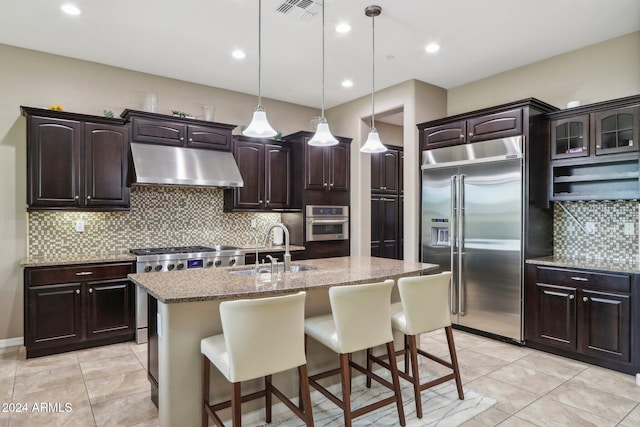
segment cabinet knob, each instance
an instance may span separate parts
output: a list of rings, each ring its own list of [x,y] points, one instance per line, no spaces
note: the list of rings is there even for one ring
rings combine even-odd
[[[184,141],[184,137],[180,137],[180,141]]]
[[[93,289],[91,288],[89,288],[89,293],[93,293]]]
[[[258,203],[262,204],[263,202],[263,200],[259,200]]]
[[[80,290],[78,290],[80,289],[76,290],[76,294],[80,294]]]
[[[572,300],[576,297],[573,295],[569,295],[569,299]]]
[[[189,142],[193,142],[193,138],[189,138]]]
[[[464,139],[464,134],[460,134],[460,139]]]
[[[323,182],[323,186],[326,187],[327,185],[326,181],[324,184]]]
[[[474,135],[471,131],[469,134],[469,136],[473,136]]]
[[[583,302],[588,302],[589,301],[588,297],[583,297]]]
[[[75,200],[79,200],[79,196],[77,194],[75,197]]]
[[[271,202],[269,200],[266,200],[266,205],[267,205]]]
[[[91,196],[87,196],[87,200],[91,200]]]
[[[333,187],[334,185],[334,183],[332,183],[331,182],[330,187]]]

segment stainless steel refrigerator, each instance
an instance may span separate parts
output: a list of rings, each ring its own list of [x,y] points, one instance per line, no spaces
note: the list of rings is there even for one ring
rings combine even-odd
[[[451,323],[519,341],[523,340],[522,326],[524,202],[523,167],[523,140],[521,136],[424,151],[422,162],[422,224],[421,253],[422,261],[440,265],[440,271],[453,271],[450,299]]]

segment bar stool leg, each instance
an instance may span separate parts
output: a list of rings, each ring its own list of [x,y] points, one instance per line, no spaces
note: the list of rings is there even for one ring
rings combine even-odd
[[[398,372],[397,363],[395,355],[395,351],[393,341],[387,343],[387,350],[393,383],[396,400],[397,409],[400,423],[401,426],[405,426],[406,422],[405,421],[404,409],[403,408],[401,391]]]
[[[366,363],[367,361],[366,367],[367,371],[371,372],[372,370],[372,359],[371,361],[372,350],[371,348],[367,348],[366,353]],[[366,386],[367,388],[371,388],[371,377],[367,375],[366,382]]]
[[[272,375],[267,375],[269,376],[265,376],[265,417],[267,423],[271,423],[272,417],[272,393],[271,388],[272,386],[271,381]]]
[[[464,394],[462,386],[458,361],[454,343],[452,328],[451,326],[447,326],[445,329],[452,364],[455,377],[455,380],[458,392],[459,399],[464,400]]]
[[[420,387],[420,378],[418,361],[417,352],[417,348],[416,335],[407,337],[409,347],[409,351],[411,359],[413,383],[414,390],[414,394],[416,405],[416,414],[418,418],[422,418],[422,407]]]
[[[232,427],[241,427],[241,417],[242,419],[241,408],[242,399],[241,396],[241,382],[237,382],[232,384],[232,396],[231,400],[232,412]]]
[[[407,335],[404,335],[404,355],[405,373],[409,375],[409,354],[407,354],[408,348],[409,348],[408,339]]]
[[[203,365],[203,388],[202,393],[203,397],[202,414],[202,427],[208,427],[208,413],[205,405],[209,405],[209,400],[210,396],[209,392],[210,382],[210,365],[209,361],[206,356],[202,355]]]
[[[352,418],[350,397],[350,393],[351,389],[350,384],[351,380],[350,375],[349,354],[340,354],[340,362],[341,378],[343,398],[343,408],[345,424],[345,427],[352,427]]]
[[[300,404],[302,410],[306,416],[306,423],[307,427],[314,427],[313,416],[313,412],[310,397],[310,389],[307,368],[306,364],[298,367],[299,377],[299,385],[300,391],[299,400]]]

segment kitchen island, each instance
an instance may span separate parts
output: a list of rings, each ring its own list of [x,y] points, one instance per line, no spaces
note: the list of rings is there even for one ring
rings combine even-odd
[[[417,275],[436,270],[438,265],[370,257],[342,257],[300,261],[293,264],[308,267],[310,270],[279,274],[276,281],[257,281],[255,276],[237,273],[251,267],[200,269],[162,273],[130,274],[130,279],[157,300],[158,392],[160,426],[201,426],[201,385],[202,367],[200,349],[200,339],[222,332],[218,307],[221,301],[244,298],[265,297],[307,291],[305,315],[309,317],[330,312],[328,293],[329,287],[368,283]],[[337,364],[337,357],[310,339],[308,350],[308,359],[310,372],[318,371]],[[211,380],[212,399],[217,402],[228,398],[230,388],[224,377],[216,369],[212,369]],[[285,382],[284,391],[291,395],[296,395],[296,373],[284,373],[273,377],[275,382]],[[260,380],[243,386],[244,392],[259,385]],[[395,289],[393,300],[399,299]]]

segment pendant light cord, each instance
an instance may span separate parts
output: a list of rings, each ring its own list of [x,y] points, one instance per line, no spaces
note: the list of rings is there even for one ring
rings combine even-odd
[[[258,58],[259,62],[258,69],[259,73],[258,84],[258,106],[261,107],[261,4],[262,0],[259,0],[259,31],[258,54]]]
[[[321,113],[321,117],[324,118],[325,94],[325,2],[326,1],[322,0],[322,98]]]
[[[375,14],[372,14],[371,19],[372,17],[372,107],[371,128],[375,130],[375,118],[374,114],[375,108],[374,109],[375,95],[374,97],[375,89]]]

